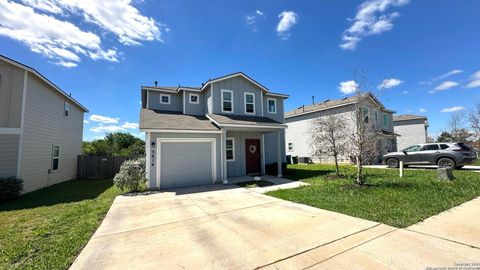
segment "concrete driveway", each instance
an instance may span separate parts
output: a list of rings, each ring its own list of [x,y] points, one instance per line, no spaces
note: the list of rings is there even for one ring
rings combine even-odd
[[[378,223],[277,199],[249,190],[232,186],[209,186],[181,189],[144,195],[117,197],[103,222],[70,269],[254,269],[258,268],[275,269],[331,268],[360,269],[424,269],[428,266],[450,266],[460,262],[472,262],[480,257],[480,248],[420,232],[398,229]]]

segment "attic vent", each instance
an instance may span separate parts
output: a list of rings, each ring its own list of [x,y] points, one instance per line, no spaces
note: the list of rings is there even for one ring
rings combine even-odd
[[[328,98],[327,100],[323,101],[323,103],[326,103],[330,101]]]
[[[342,100],[346,100],[347,98],[348,97],[344,97],[343,99],[342,97]]]

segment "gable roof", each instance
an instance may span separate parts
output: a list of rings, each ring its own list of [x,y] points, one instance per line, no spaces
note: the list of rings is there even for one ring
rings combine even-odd
[[[410,114],[406,114],[402,115],[396,115],[393,117],[393,121],[397,121],[414,120],[427,120],[427,116],[416,115]]]
[[[166,111],[147,109],[142,108],[140,115],[140,122],[139,126],[140,130],[152,129],[173,130],[206,131],[220,131],[217,127],[211,123],[209,119],[205,116],[184,114],[181,112]]]
[[[89,110],[73,98],[60,88],[52,82],[49,80],[39,72],[33,68],[14,60],[7,57],[3,55],[0,55],[0,59],[10,64],[27,71],[35,75],[43,81],[54,89],[60,94],[82,109],[85,112],[89,112]]]
[[[329,109],[354,104],[357,102],[358,98],[357,96],[349,96],[351,97],[346,97],[342,99],[328,100],[310,105],[302,106],[294,110],[285,113],[285,118],[293,117],[306,114],[312,113]],[[384,111],[393,113],[396,112],[385,108],[385,106],[370,92],[363,94],[370,98]]]
[[[284,128],[287,126],[282,123],[267,117],[253,116],[234,115],[212,114],[205,115],[217,125],[224,127],[246,126],[259,127]]]
[[[242,77],[247,80],[249,81],[261,89],[266,92],[270,92],[266,87],[259,83],[242,72],[237,72],[230,74],[219,77],[213,79],[209,79],[208,81],[204,83],[201,89],[202,90],[203,90],[209,85],[212,83],[213,83],[229,79],[236,77]]]

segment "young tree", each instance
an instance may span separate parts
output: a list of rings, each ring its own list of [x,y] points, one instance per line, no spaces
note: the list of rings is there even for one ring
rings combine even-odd
[[[449,132],[445,131],[444,131],[437,137],[436,142],[452,142],[454,141],[453,137]]]
[[[470,112],[469,119],[470,127],[472,131],[474,139],[475,140],[478,142],[480,142],[480,102],[471,113]]]
[[[452,115],[448,123],[449,127],[450,133],[452,136],[453,141],[460,142],[464,142],[468,141],[471,136],[470,132],[466,127],[467,118],[464,112],[458,112],[453,114]]]
[[[351,115],[350,113],[354,128],[350,131],[346,133],[347,139],[350,146],[350,152],[357,166],[357,171],[355,181],[356,185],[364,185],[366,180],[365,179],[363,170],[363,166],[379,155],[379,136],[375,129],[375,127],[371,120],[370,113],[371,102],[370,93],[364,90],[366,82],[366,76],[364,72],[356,73],[355,90],[353,109]]]
[[[344,127],[345,125],[344,120],[337,115],[333,114],[319,117],[314,120],[310,128],[310,132],[311,136],[310,140],[312,148],[313,156],[323,160],[326,156],[335,158],[334,159],[336,171],[336,175],[340,177],[338,162],[338,156],[344,154],[346,143]]]

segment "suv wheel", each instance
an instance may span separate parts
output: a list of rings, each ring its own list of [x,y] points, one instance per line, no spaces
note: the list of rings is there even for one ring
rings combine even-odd
[[[437,165],[441,168],[455,168],[455,161],[450,158],[440,158],[437,163]]]
[[[399,163],[398,159],[394,158],[391,158],[387,160],[386,163],[389,168],[397,168],[399,167]]]

